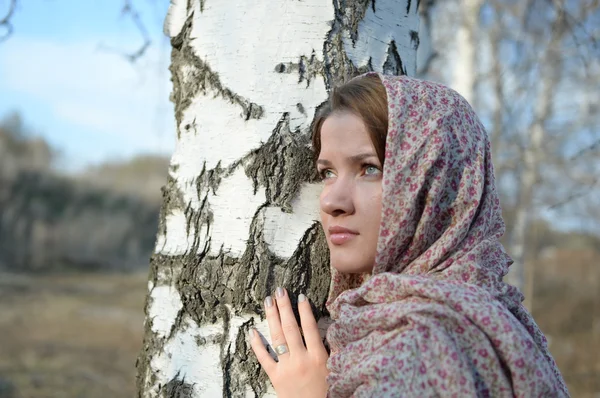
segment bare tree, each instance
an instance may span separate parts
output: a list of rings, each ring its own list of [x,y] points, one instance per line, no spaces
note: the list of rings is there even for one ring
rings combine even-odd
[[[532,280],[527,281],[526,265],[535,257],[538,246],[531,239],[531,224],[541,217],[559,218],[561,211],[569,219],[584,218],[583,214],[593,214],[593,199],[598,193],[600,133],[596,90],[600,89],[600,62],[597,30],[592,29],[600,11],[599,3],[595,0],[567,3],[563,1],[530,0],[525,2],[489,0],[479,1],[472,0],[465,2],[428,2],[426,20],[437,21],[432,27],[433,53],[437,55],[427,69],[429,78],[445,82],[469,99],[489,129],[495,167],[507,223],[506,244],[515,261],[508,280],[525,291],[528,298],[532,296]]]
[[[509,248],[515,262],[511,268],[508,277],[508,281],[523,291],[525,287],[525,271],[524,266],[526,253],[525,249],[527,229],[534,217],[533,195],[540,178],[540,167],[546,135],[546,129],[545,125],[551,116],[552,108],[552,100],[561,71],[560,45],[565,31],[565,20],[563,8],[559,8],[552,24],[552,34],[540,60],[539,71],[539,83],[533,117],[528,129],[529,133],[522,154],[523,158],[518,189],[518,198],[515,219],[510,239]]]
[[[528,3],[521,9],[522,31],[525,39],[518,39],[522,47],[529,49],[520,60],[520,73],[528,74],[529,78],[521,78],[521,91],[530,103],[528,108],[517,110],[528,119],[524,129],[515,126],[520,138],[518,146],[514,146],[513,152],[518,155],[518,166],[512,169],[511,178],[515,185],[514,217],[508,231],[509,243],[508,248],[515,261],[508,276],[509,281],[524,290],[529,300],[533,297],[533,279],[528,277],[533,271],[526,271],[526,266],[537,255],[530,228],[534,221],[550,211],[597,190],[598,152],[594,153],[594,144],[599,140],[598,130],[590,127],[599,122],[597,116],[589,118],[589,108],[593,101],[588,101],[590,88],[598,85],[598,76],[589,63],[594,61],[594,49],[585,47],[583,40],[593,39],[584,32],[576,30],[573,20],[585,25],[598,9],[581,4],[578,16],[574,19],[564,1],[557,1],[549,4],[533,1]],[[588,137],[587,131],[591,128],[595,137]]]
[[[324,305],[330,281],[327,249],[318,220],[318,186],[309,145],[309,131],[314,117],[332,87],[363,71],[375,70],[391,74],[414,73],[418,35],[417,2],[409,0],[268,2],[214,2],[173,0],[164,27],[172,42],[172,77],[178,140],[164,197],[156,249],[151,261],[144,348],[138,359],[138,396],[148,397],[205,396],[273,396],[273,390],[250,351],[244,335],[251,326],[268,336],[261,302],[277,286],[285,286],[295,298],[300,292],[307,294],[322,325],[327,322]]]

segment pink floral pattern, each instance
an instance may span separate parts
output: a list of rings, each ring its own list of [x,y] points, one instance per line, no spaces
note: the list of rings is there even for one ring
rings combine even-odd
[[[490,143],[481,123],[467,102],[454,91],[442,85],[411,78],[379,75],[387,91],[389,120],[383,180],[382,219],[375,266],[372,275],[346,275],[334,270],[328,306],[334,322],[329,328],[327,338],[332,350],[329,362],[329,397],[424,397],[437,396],[460,397],[569,397],[565,383],[547,347],[546,339],[522,304],[523,297],[519,290],[501,281],[512,261],[499,241],[504,229],[491,159]]]

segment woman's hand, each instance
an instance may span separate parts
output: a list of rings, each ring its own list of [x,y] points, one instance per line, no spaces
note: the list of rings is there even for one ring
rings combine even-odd
[[[285,289],[278,288],[276,292],[276,303],[270,296],[265,299],[266,314],[273,348],[278,354],[279,362],[275,361],[268,352],[256,330],[250,329],[249,334],[251,346],[258,360],[270,379],[279,398],[299,397],[303,398],[308,397],[314,398],[325,397],[327,393],[327,386],[326,379],[328,372],[326,366],[328,355],[321,338],[309,302],[303,294],[298,297],[298,308],[306,346],[302,340],[302,335],[293,313],[289,297]]]

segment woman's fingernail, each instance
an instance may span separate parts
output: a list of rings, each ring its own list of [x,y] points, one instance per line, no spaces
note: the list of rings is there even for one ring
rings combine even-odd
[[[272,307],[273,303],[273,301],[271,297],[269,295],[267,298],[266,296],[265,302],[265,306],[268,308]]]
[[[248,331],[249,338],[252,339],[254,338],[255,334],[255,330],[252,328],[251,327]]]
[[[284,293],[284,292],[283,288],[279,287],[276,290],[276,295],[278,298],[283,297]]]
[[[300,294],[298,297],[298,302],[302,302],[306,301],[306,296],[304,294]]]

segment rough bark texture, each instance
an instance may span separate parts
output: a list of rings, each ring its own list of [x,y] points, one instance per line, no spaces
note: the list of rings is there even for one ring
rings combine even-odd
[[[298,48],[315,35],[318,46],[290,58],[286,48],[266,59],[247,61],[272,65],[266,69],[254,68],[247,80],[281,79],[280,87],[253,86],[214,66],[223,52],[235,57],[236,49],[255,44],[268,47],[257,50],[257,56],[284,41],[293,49],[294,39],[285,24],[281,26],[283,37],[261,37],[262,31],[253,31],[256,37],[248,43],[236,42],[236,48],[223,47],[213,54],[211,44],[198,44],[206,38],[200,32],[208,18],[218,19],[225,6],[240,15],[227,21],[229,34],[247,39],[242,33],[245,25],[258,21],[261,27],[275,18],[269,13],[251,15],[254,10],[231,1],[229,6],[196,0],[172,1],[164,30],[172,37],[172,74],[178,146],[172,160],[170,176],[164,191],[156,249],[150,263],[149,292],[146,303],[145,340],[137,362],[139,397],[260,396],[272,395],[270,384],[251,352],[245,337],[249,327],[254,326],[267,337],[262,300],[278,286],[286,286],[293,300],[302,292],[308,296],[316,316],[327,323],[325,304],[330,282],[327,246],[318,219],[318,185],[310,145],[310,128],[315,112],[327,99],[327,90],[362,72],[376,70],[394,74],[414,72],[418,33],[417,2],[368,0],[317,2],[313,5],[293,4],[299,12],[282,14],[300,31],[310,24],[312,30],[300,32],[309,38],[298,42]],[[235,114],[211,115],[206,109],[219,100]],[[383,33],[373,41],[364,31],[377,17]],[[243,141],[254,134],[263,137],[254,144]],[[277,95],[303,99],[296,102],[277,99]],[[303,11],[314,12],[317,6],[321,10],[313,16],[300,15]],[[230,116],[242,131],[226,124]],[[222,123],[214,135],[209,123]],[[236,237],[241,233],[244,238],[241,245]],[[273,90],[266,97],[260,90]],[[189,149],[198,144],[197,154]],[[404,26],[396,23],[404,17]],[[272,119],[272,125],[260,125]],[[224,139],[227,145],[218,147]]]

